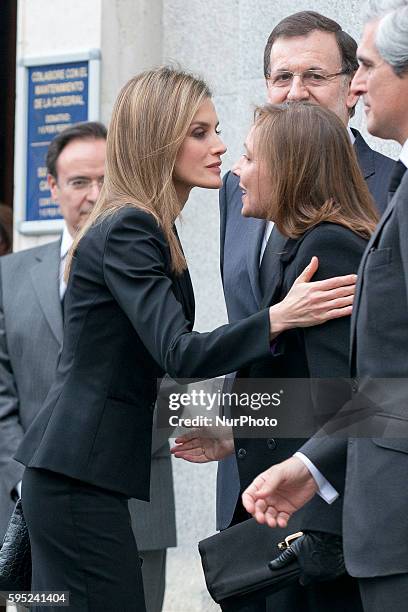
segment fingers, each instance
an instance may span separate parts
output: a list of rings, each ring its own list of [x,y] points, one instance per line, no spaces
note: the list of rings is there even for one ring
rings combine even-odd
[[[210,460],[204,455],[202,453],[198,454],[185,453],[179,452],[181,453],[175,453],[175,457],[178,458],[182,459],[188,462],[195,463],[208,463]]]
[[[261,524],[267,524],[271,528],[281,527],[282,528],[286,527],[290,518],[288,513],[278,509],[272,499],[268,498],[267,500],[260,499],[255,502],[253,515],[257,522]]]
[[[192,438],[191,440],[185,441],[181,441],[180,442],[181,438],[177,438],[175,441],[177,445],[171,448],[171,453],[175,454],[176,452],[181,451],[185,451],[199,448],[201,450],[202,446],[203,446],[200,439],[198,438]]]
[[[210,461],[207,457],[203,448],[201,447],[196,447],[190,450],[186,450],[183,448],[178,448],[176,447],[171,449],[172,454],[177,458],[193,463],[206,463]]]
[[[355,284],[340,287],[335,289],[327,290],[320,290],[316,291],[316,288],[318,288],[318,282],[309,285],[310,289],[310,294],[313,300],[317,302],[328,301],[351,296],[355,295]]]
[[[261,514],[265,512],[267,505],[265,502],[266,498],[270,495],[279,484],[280,480],[280,475],[275,473],[273,466],[258,476],[244,492],[242,496],[242,502],[247,511],[251,514],[258,512]]]
[[[354,295],[350,295],[350,296],[329,301],[324,303],[325,308],[329,309],[327,310],[338,309],[343,308],[348,306],[352,306],[354,301]]]
[[[326,321],[335,319],[347,316],[351,316],[352,312],[352,306],[348,306],[348,307],[330,310],[327,314],[326,318],[325,319]]]
[[[321,291],[326,291],[339,288],[344,287],[355,285],[357,278],[356,274],[347,275],[338,277],[334,277],[320,281],[316,281],[313,283],[313,287]]]
[[[323,323],[329,320],[351,315],[354,301],[354,295],[355,286],[344,287],[340,289],[332,290],[326,292],[322,291],[316,292],[309,303],[314,304],[314,313],[312,319],[308,322],[304,321],[304,326],[313,325]]]
[[[257,477],[250,486],[255,486],[256,488],[253,494],[256,500],[266,499],[269,495],[273,494],[278,487],[281,483],[282,479],[282,470],[273,466],[268,469]],[[283,464],[278,464],[279,467]]]
[[[330,319],[335,318],[339,316],[345,316],[348,312],[351,314],[353,302],[354,302],[354,295],[325,302],[322,302],[320,306],[316,308],[316,319],[320,322],[324,322]]]
[[[177,444],[182,443],[184,443],[195,438],[198,438],[197,434],[199,429],[195,428],[190,431],[185,433],[184,434],[176,438],[175,441]],[[335,296],[333,297],[337,297],[339,296]]]
[[[263,473],[256,478],[254,480],[251,484],[244,492],[242,495],[242,502],[244,506],[248,513],[253,514],[255,510],[255,503],[258,499],[257,494],[259,489],[263,486],[264,482]]]
[[[297,284],[303,282],[310,282],[313,276],[316,272],[319,264],[317,256],[313,256],[310,263],[309,264],[298,277],[293,284]]]
[[[288,513],[284,512],[280,512],[277,517],[277,523],[278,527],[283,528],[287,527],[290,517],[290,516]]]

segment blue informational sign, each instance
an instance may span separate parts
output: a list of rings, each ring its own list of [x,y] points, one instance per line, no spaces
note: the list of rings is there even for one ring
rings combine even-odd
[[[68,127],[75,123],[88,120],[88,100],[89,66],[89,61],[77,61],[77,62],[32,66],[28,68],[27,163],[26,221],[34,221],[56,219],[62,218],[57,204],[53,203],[47,182],[47,173],[45,160],[49,144],[56,135]]]

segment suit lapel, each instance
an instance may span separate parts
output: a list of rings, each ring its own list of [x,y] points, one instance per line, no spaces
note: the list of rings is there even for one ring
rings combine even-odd
[[[179,301],[182,305],[185,316],[191,323],[191,328],[193,327],[195,318],[195,306],[194,293],[190,275],[187,267],[180,275],[171,273],[171,277],[173,282],[176,296]],[[182,244],[176,227],[174,224],[173,229],[181,248],[184,254]],[[170,251],[169,253],[169,267],[170,265]]]
[[[274,272],[270,278],[270,284],[266,289],[261,304],[261,308],[265,308],[276,303],[280,300],[283,280],[284,276],[284,272],[287,266],[294,258],[300,245],[305,237],[309,232],[306,232],[303,236],[298,239],[287,238],[279,234],[281,240],[282,248],[280,254],[276,254],[274,266]]]
[[[250,281],[254,296],[259,307],[260,303],[261,305],[262,298],[259,281],[259,261],[262,242],[265,232],[266,220],[251,218],[246,220],[248,224],[248,242],[246,246],[247,250],[247,264]],[[241,246],[245,249],[245,244]]]
[[[375,174],[375,163],[373,150],[369,147],[361,135],[356,129],[351,129],[355,137],[354,147],[357,157],[360,168],[362,173],[365,180],[374,174]]]
[[[36,296],[46,319],[50,327],[53,334],[60,345],[62,345],[63,335],[63,329],[61,305],[59,294],[59,275],[60,253],[60,241],[55,243],[55,248],[51,248],[48,252],[40,256],[36,256],[37,262],[31,269],[31,278]]]
[[[272,278],[271,279],[270,284],[266,290],[261,302],[260,307],[261,309],[269,306],[275,304],[279,297],[282,285],[283,275],[283,269],[284,267],[281,259],[278,259],[276,263],[276,268]]]

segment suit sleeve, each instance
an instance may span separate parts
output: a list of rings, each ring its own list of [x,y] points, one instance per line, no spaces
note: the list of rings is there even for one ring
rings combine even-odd
[[[0,494],[6,493],[11,496],[16,484],[21,480],[24,467],[12,459],[23,437],[23,430],[19,418],[19,399],[8,351],[3,303],[3,289],[2,268],[0,263],[0,480],[2,490]]]
[[[235,324],[225,325],[207,333],[190,332],[189,326],[182,309],[173,292],[171,279],[165,263],[168,259],[166,241],[154,218],[149,214],[130,209],[111,225],[106,241],[103,266],[105,281],[113,295],[131,322],[146,348],[159,365],[173,378],[212,378],[246,366],[254,360],[266,356],[269,351],[269,310],[265,309]]]
[[[337,492],[342,493],[344,490],[344,486],[347,458],[347,447],[348,443],[347,439],[338,437],[320,436],[315,436],[306,442],[306,443],[298,450],[310,460],[315,467],[334,488]]]

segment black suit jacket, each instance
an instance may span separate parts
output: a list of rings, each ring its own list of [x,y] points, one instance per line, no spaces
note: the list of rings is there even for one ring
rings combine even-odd
[[[350,389],[348,380],[349,372],[348,358],[349,354],[350,317],[330,321],[320,326],[292,329],[280,335],[274,354],[256,363],[237,374],[248,378],[332,379],[298,386],[284,385],[286,405],[290,406],[291,417],[298,432],[306,431],[313,422],[317,427],[328,419],[331,412],[339,410],[349,397]],[[297,277],[315,254],[319,259],[319,268],[313,280],[319,280],[349,273],[356,273],[366,244],[365,240],[342,226],[330,223],[324,223],[306,232],[299,240],[288,240],[283,254],[280,258],[277,273],[271,280],[270,286],[265,295],[263,305],[277,303],[283,299]],[[288,458],[301,447],[305,440],[301,438],[275,438],[271,429],[271,435],[254,439],[234,437],[241,486],[244,490],[257,475],[272,465]],[[331,507],[317,496],[298,513],[297,524],[304,528],[340,534],[342,502],[338,500]],[[342,478],[342,465],[339,469]]]
[[[129,205],[91,228],[79,244],[73,263],[65,299],[65,318],[63,347],[56,378],[40,413],[29,429],[15,457],[27,466],[47,469],[133,497],[148,500],[149,483],[152,412],[155,403],[157,379],[167,371],[172,377],[201,378],[213,377],[243,366],[269,353],[269,314],[267,308],[243,321],[203,334],[192,332],[194,312],[193,293],[188,271],[177,277],[171,272],[169,247],[161,230],[152,216]]]

